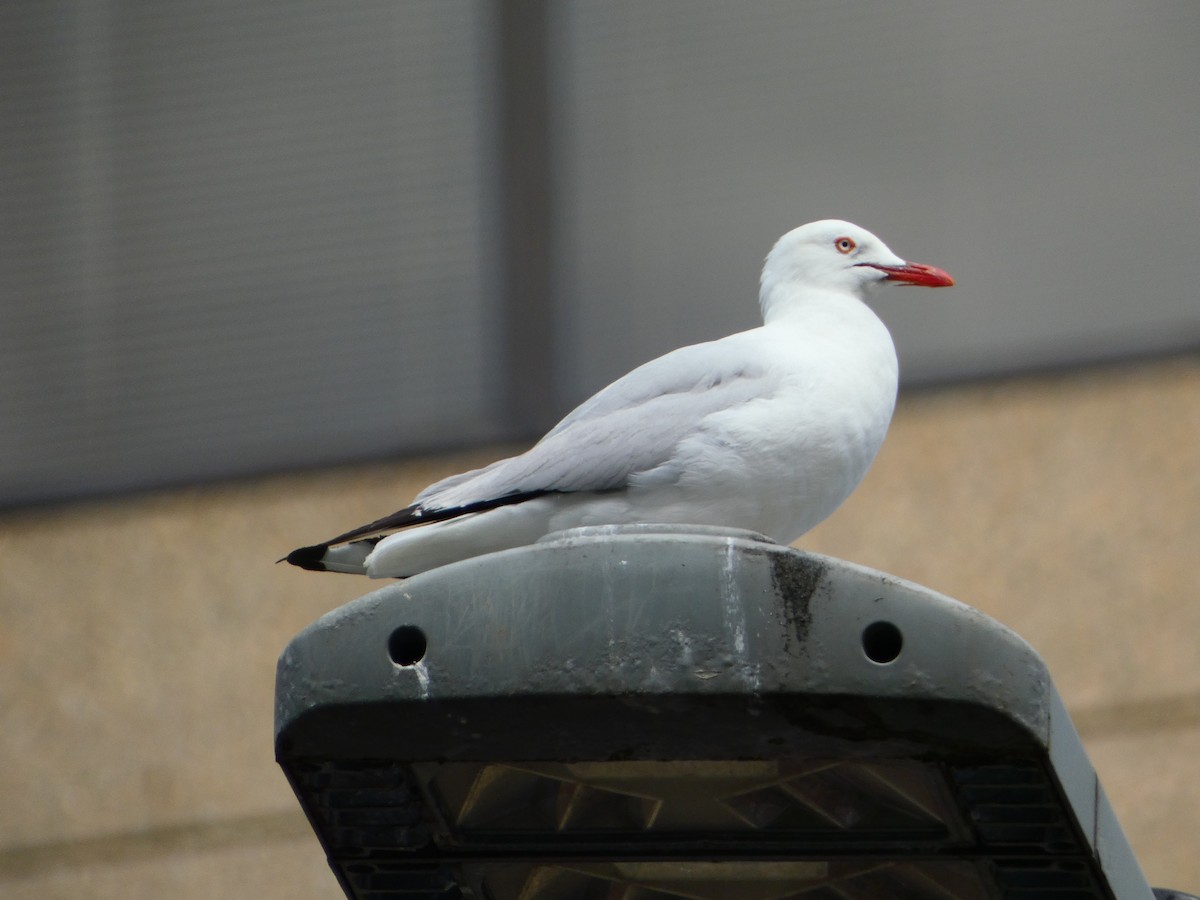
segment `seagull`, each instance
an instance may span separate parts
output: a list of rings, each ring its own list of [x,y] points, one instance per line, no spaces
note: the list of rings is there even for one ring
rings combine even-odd
[[[832,513],[858,485],[883,442],[894,409],[899,365],[888,329],[864,302],[889,282],[938,288],[955,285],[951,276],[939,268],[903,260],[867,230],[843,220],[822,220],[798,227],[781,237],[765,259],[759,294],[763,325],[716,340],[680,348],[632,370],[575,408],[527,452],[433,483],[401,510],[323,542],[292,551],[285,560],[303,569],[402,578],[475,556],[530,544],[549,533],[579,526],[646,523],[705,525],[752,530],[789,545]]]

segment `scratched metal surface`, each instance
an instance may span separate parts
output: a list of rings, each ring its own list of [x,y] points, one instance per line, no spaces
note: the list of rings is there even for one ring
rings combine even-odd
[[[294,640],[280,659],[277,722],[293,719],[315,705],[353,695],[361,702],[405,699],[424,701],[516,696],[616,694],[629,701],[669,694],[761,696],[789,692],[967,703],[998,710],[1042,741],[1048,736],[1050,679],[1040,658],[1021,638],[969,606],[883,574],[834,559],[781,547],[751,533],[635,526],[631,528],[579,529],[554,535],[535,546],[475,558],[384,587],[324,616]],[[888,665],[872,662],[863,651],[862,631],[875,620],[892,622],[904,636],[902,653]],[[397,665],[387,652],[390,634],[402,626],[418,627],[428,640],[424,657],[414,665]]]
[[[842,757],[1032,763],[1052,773],[1088,847],[1109,873],[1118,897],[1143,896],[1146,884],[1043,661],[1018,635],[971,607],[911,583],[836,559],[781,547],[754,533],[692,527],[630,526],[571,530],[550,536],[534,546],[478,557],[385,586],[322,617],[294,638],[278,660],[275,749],[284,767],[323,760],[417,762],[492,760],[767,759]],[[869,626],[883,622],[902,637],[882,662],[863,636]],[[396,662],[396,631],[419,636],[415,658]]]

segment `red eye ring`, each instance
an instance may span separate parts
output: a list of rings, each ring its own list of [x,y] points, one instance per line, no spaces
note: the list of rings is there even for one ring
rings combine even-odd
[[[843,254],[849,254],[858,247],[854,240],[846,236],[838,237],[834,242],[837,251]]]

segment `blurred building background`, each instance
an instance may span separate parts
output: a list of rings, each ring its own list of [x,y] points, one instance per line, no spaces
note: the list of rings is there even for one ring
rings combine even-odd
[[[1015,628],[1045,656],[1151,881],[1200,890],[1200,667],[1196,666],[1200,616],[1190,568],[1200,548],[1200,302],[1193,272],[1200,212],[1200,8],[1185,2],[948,3],[482,2],[38,2],[0,5],[0,705],[0,895],[16,897],[338,897],[338,890],[271,754],[273,660],[295,630],[373,585],[273,566],[283,552],[398,508],[431,479],[510,451],[616,375],[664,350],[755,325],[758,265],[779,234],[812,218],[845,217],[875,231],[902,256],[948,268],[960,282],[954,291],[891,291],[878,305],[898,344],[906,386],[889,441],[860,492],[799,546],[891,571],[973,604]]]

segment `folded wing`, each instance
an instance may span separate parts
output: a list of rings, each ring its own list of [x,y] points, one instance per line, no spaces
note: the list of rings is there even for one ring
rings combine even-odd
[[[771,387],[763,366],[747,365],[745,348],[737,346],[746,333],[715,342],[682,348],[637,368],[577,407],[526,453],[438,481],[421,492],[410,506],[313,546],[300,548],[287,556],[289,563],[315,569],[328,547],[348,542],[376,538],[406,527],[446,520],[555,493],[620,491],[629,487],[633,477],[654,470],[660,482],[673,478],[671,463],[682,440],[698,431],[707,417],[768,395]]]

